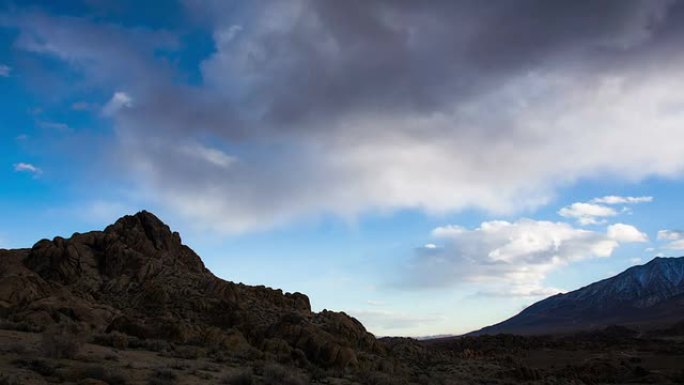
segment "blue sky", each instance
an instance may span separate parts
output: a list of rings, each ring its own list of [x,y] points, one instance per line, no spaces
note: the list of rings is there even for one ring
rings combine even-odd
[[[215,274],[227,279],[308,293],[315,309],[343,310],[357,317],[375,334],[418,336],[462,333],[500,321],[549,294],[575,289],[661,255],[678,256],[684,248],[681,198],[684,164],[683,96],[682,5],[678,2],[567,2],[549,6],[540,1],[493,2],[486,6],[467,1],[403,2],[231,2],[199,0],[144,2],[85,0],[60,2],[3,1],[0,10],[0,210],[0,248],[30,247],[38,239],[102,228],[123,215],[145,209],[155,213],[179,232]]]

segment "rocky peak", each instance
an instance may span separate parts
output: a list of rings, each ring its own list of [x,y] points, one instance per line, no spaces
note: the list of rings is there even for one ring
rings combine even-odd
[[[603,280],[566,295],[568,299],[589,301],[606,306],[614,306],[628,303],[634,306],[641,307],[650,306],[684,292],[684,258],[663,258],[657,257],[646,264],[632,267],[617,276]]]
[[[670,285],[675,286],[684,286],[684,258],[671,258],[657,257],[644,266],[637,266],[646,270],[651,270],[649,275],[653,277],[659,278]]]
[[[146,211],[142,211],[132,215],[127,215],[119,219],[103,231],[94,231],[82,234],[76,233],[70,238],[56,237],[52,240],[44,239],[35,244],[24,261],[25,265],[46,279],[55,280],[65,284],[76,284],[95,290],[105,282],[112,279],[118,279],[124,276],[140,281],[155,275],[187,276],[194,274],[209,274],[201,260],[191,249],[181,243],[181,239],[178,233],[173,231],[156,216]]]
[[[127,215],[119,219],[112,225],[108,226],[105,230],[105,234],[112,234],[116,235],[126,243],[130,243],[134,246],[138,244],[142,241],[148,241],[153,245],[156,250],[173,250],[178,249],[181,245],[180,235],[176,232],[172,232],[169,227],[153,214],[144,210],[132,215]]]

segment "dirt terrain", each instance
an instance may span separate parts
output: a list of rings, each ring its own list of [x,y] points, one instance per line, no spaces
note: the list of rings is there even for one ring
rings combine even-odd
[[[170,343],[161,340],[147,341],[124,335],[98,335],[86,337],[68,334],[56,336],[49,332],[30,332],[5,329],[22,326],[4,323],[0,335],[0,384],[158,384],[350,384],[435,384],[439,385],[462,384],[677,384],[684,383],[684,336],[615,337],[606,332],[560,337],[524,337],[508,335],[467,337],[425,341],[402,338],[388,338],[378,341],[387,348],[379,364],[373,368],[350,367],[344,369],[300,364],[259,351],[243,352],[232,349]]]

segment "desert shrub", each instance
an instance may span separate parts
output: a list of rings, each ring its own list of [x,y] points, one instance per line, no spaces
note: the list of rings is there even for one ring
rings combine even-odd
[[[265,385],[305,385],[310,383],[309,379],[303,375],[297,372],[294,368],[290,368],[276,364],[271,364],[264,367],[263,374]]]
[[[127,378],[123,373],[116,371],[114,371],[110,370],[107,377],[103,380],[106,382],[110,385],[124,385],[128,383]]]
[[[215,327],[211,327],[202,331],[199,336],[199,340],[195,342],[199,345],[204,346],[215,349],[220,348],[224,339],[224,332],[220,329]]]
[[[103,381],[110,385],[123,385],[127,384],[127,377],[122,373],[116,370],[107,368],[100,366],[91,366],[87,367],[78,369],[78,372],[74,375],[79,379],[84,379],[89,378]]]
[[[140,349],[157,352],[164,352],[168,351],[172,349],[173,345],[167,341],[163,340],[155,339],[143,339],[133,338],[129,340],[129,347],[131,348]]]
[[[191,366],[189,362],[185,360],[176,359],[178,360],[174,360],[170,365],[169,363],[169,368],[181,371],[189,369]]]
[[[204,371],[213,372],[219,372],[221,371],[221,367],[216,365],[206,364],[202,364],[204,365],[199,366],[199,369]]]
[[[202,371],[197,370],[193,370],[191,374],[201,379],[206,380],[210,380],[215,378],[211,375],[212,374],[202,372]]]
[[[216,363],[220,364],[225,363],[229,361],[229,355],[228,355],[224,352],[218,351],[214,351],[209,353],[209,356],[214,363]]]
[[[19,354],[20,355],[26,353],[27,349],[25,345],[23,343],[16,341],[18,342],[13,342],[9,344],[8,345],[4,350],[9,353]]]
[[[73,358],[77,355],[81,348],[83,343],[83,335],[78,329],[77,325],[73,324],[57,324],[47,329],[42,333],[40,346],[43,354],[48,357],[57,358]]]
[[[14,375],[0,374],[0,385],[21,385],[21,383],[19,379],[15,376]]]
[[[405,379],[396,378],[396,376],[393,376],[386,373],[374,371],[366,371],[358,374],[358,378],[361,383],[369,385],[402,385],[406,383]]]
[[[167,368],[157,368],[151,375],[148,381],[148,385],[171,385],[176,383],[177,379],[177,375],[171,370]]]
[[[98,333],[92,335],[90,340],[89,342],[93,344],[104,346],[111,346],[111,336],[110,338],[111,333]]]
[[[646,376],[650,374],[650,371],[641,366],[635,366],[633,370],[633,374],[638,377],[642,377]]]
[[[541,376],[538,370],[525,366],[519,366],[510,371],[510,375],[514,378],[519,381],[533,381],[540,380]]]
[[[53,376],[56,372],[56,368],[50,363],[44,360],[40,359],[32,359],[28,360],[24,359],[18,359],[12,362],[15,366],[35,372],[43,376]]]
[[[0,329],[5,330],[9,330],[35,333],[42,332],[44,328],[25,322],[16,322],[4,320],[0,320]]]
[[[234,385],[252,385],[254,382],[254,378],[253,374],[251,370],[243,370],[243,371],[236,373],[229,374],[222,378],[221,384]]]
[[[309,374],[312,381],[315,382],[321,382],[329,377],[337,375],[341,377],[341,374],[332,372],[333,370],[328,369],[317,366],[311,366],[306,370]]]
[[[109,334],[111,334],[111,346],[117,349],[122,349],[122,350],[127,348],[129,344],[129,341],[127,335],[116,331]]]
[[[117,331],[113,331],[109,333],[102,333],[94,335],[91,339],[93,343],[104,346],[108,346],[113,347],[117,349],[123,350],[129,347],[129,337],[125,334]]]
[[[103,380],[106,376],[106,368],[99,366],[89,366],[91,367],[80,368],[74,369],[69,377],[73,377],[75,379],[79,378],[86,379],[88,378],[93,379]]]
[[[179,346],[181,347],[176,347],[173,351],[169,352],[170,356],[175,358],[190,359],[196,359],[203,355],[204,351],[198,347],[192,346]]]

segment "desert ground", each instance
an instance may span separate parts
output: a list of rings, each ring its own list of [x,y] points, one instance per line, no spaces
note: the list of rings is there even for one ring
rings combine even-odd
[[[387,355],[374,367],[323,368],[311,365],[298,365],[290,357],[279,357],[256,350],[238,351],[213,347],[175,344],[159,340],[142,340],[118,333],[87,336],[55,331],[21,330],[24,326],[5,322],[0,333],[0,384],[108,384],[113,385],[136,384],[164,385],[169,384],[283,384],[287,385],[312,384],[435,384],[439,385],[460,384],[669,384],[684,383],[684,340],[683,336],[661,335],[636,336],[628,329],[615,327],[598,332],[562,337],[524,337],[508,335],[453,338],[423,341],[404,338],[388,338],[380,340],[387,348]]]

